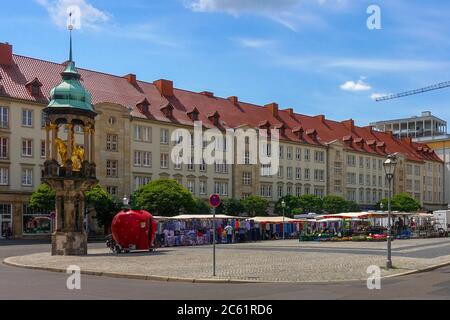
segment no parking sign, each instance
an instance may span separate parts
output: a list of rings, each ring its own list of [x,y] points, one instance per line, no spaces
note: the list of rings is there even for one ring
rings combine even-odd
[[[211,206],[211,207],[216,208],[220,206],[221,202],[219,195],[215,194],[214,194],[210,196],[209,202]]]

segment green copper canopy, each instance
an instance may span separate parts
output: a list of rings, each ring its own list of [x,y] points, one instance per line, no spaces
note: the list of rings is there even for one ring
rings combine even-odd
[[[77,70],[73,61],[69,61],[65,69],[61,74],[63,82],[51,90],[50,95],[50,102],[47,108],[49,112],[50,110],[55,111],[56,108],[72,109],[76,109],[89,112],[95,112],[92,105],[92,96],[83,86],[80,81],[81,77]]]

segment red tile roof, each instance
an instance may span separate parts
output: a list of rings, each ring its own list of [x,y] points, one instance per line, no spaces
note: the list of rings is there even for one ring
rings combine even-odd
[[[425,152],[425,145],[409,141],[396,139],[389,133],[378,132],[369,127],[355,127],[353,121],[338,122],[329,120],[321,115],[315,117],[293,113],[291,109],[274,112],[273,108],[279,108],[275,103],[264,107],[231,99],[219,98],[210,93],[204,94],[173,88],[173,95],[167,96],[162,95],[155,84],[141,81],[131,82],[126,78],[79,68],[83,85],[91,92],[94,105],[101,103],[113,103],[129,108],[134,117],[166,122],[173,122],[185,125],[193,125],[190,115],[194,109],[198,111],[198,120],[203,122],[206,128],[214,127],[214,119],[211,114],[218,115],[221,129],[241,127],[246,125],[250,127],[259,127],[263,124],[270,124],[272,128],[285,126],[285,132],[281,139],[323,146],[331,142],[339,140],[352,150],[385,156],[389,154],[398,152],[404,154],[408,159],[416,161],[430,160],[442,162],[434,152]],[[37,79],[42,86],[41,91],[45,94],[49,94],[50,90],[61,82],[60,73],[64,70],[64,65],[23,56],[13,55],[13,65],[0,65],[0,96],[3,96],[46,104],[50,101],[44,96],[33,97],[25,85]],[[149,112],[143,113],[136,105],[149,102]],[[168,118],[163,112],[167,106],[173,106],[172,117]],[[299,134],[301,128],[305,134]]]

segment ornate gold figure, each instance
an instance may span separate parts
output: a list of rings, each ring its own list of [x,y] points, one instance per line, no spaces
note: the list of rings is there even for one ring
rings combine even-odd
[[[81,147],[77,147],[74,143],[73,148],[72,155],[71,159],[72,161],[72,170],[78,172],[81,170],[82,163],[84,160],[85,156],[85,152],[84,147],[80,146]]]
[[[57,149],[61,159],[61,166],[64,166],[67,160],[67,156],[68,150],[66,142],[59,138],[56,138],[55,143],[57,147]]]

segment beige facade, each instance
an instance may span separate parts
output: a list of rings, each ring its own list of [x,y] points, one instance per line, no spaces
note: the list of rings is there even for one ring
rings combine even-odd
[[[152,180],[163,178],[173,178],[185,186],[197,197],[205,199],[212,193],[218,193],[224,198],[230,197],[241,199],[251,195],[259,195],[273,203],[285,195],[315,194],[322,197],[329,194],[339,195],[369,208],[388,195],[383,166],[385,158],[373,154],[358,152],[346,147],[345,143],[338,140],[323,146],[285,141],[280,141],[280,171],[272,176],[266,174],[265,169],[258,165],[243,164],[239,165],[177,165],[171,161],[171,152],[174,146],[171,140],[171,134],[177,127],[193,131],[193,127],[147,119],[132,117],[128,108],[120,105],[102,103],[95,106],[98,113],[96,120],[95,159],[97,166],[97,176],[102,186],[120,199],[125,195],[129,196],[136,189]],[[0,127],[0,180],[0,209],[2,229],[11,226],[16,237],[24,237],[36,235],[24,235],[23,218],[29,196],[41,182],[41,171],[45,158],[45,131],[42,116],[43,105],[23,101],[0,98],[0,107],[7,112],[7,123],[2,123]],[[395,183],[395,193],[408,192],[426,207],[440,207],[443,202],[443,164],[435,162],[413,162],[401,157]],[[83,135],[81,131],[76,135],[78,144],[83,144]],[[235,164],[244,155],[234,153]]]

